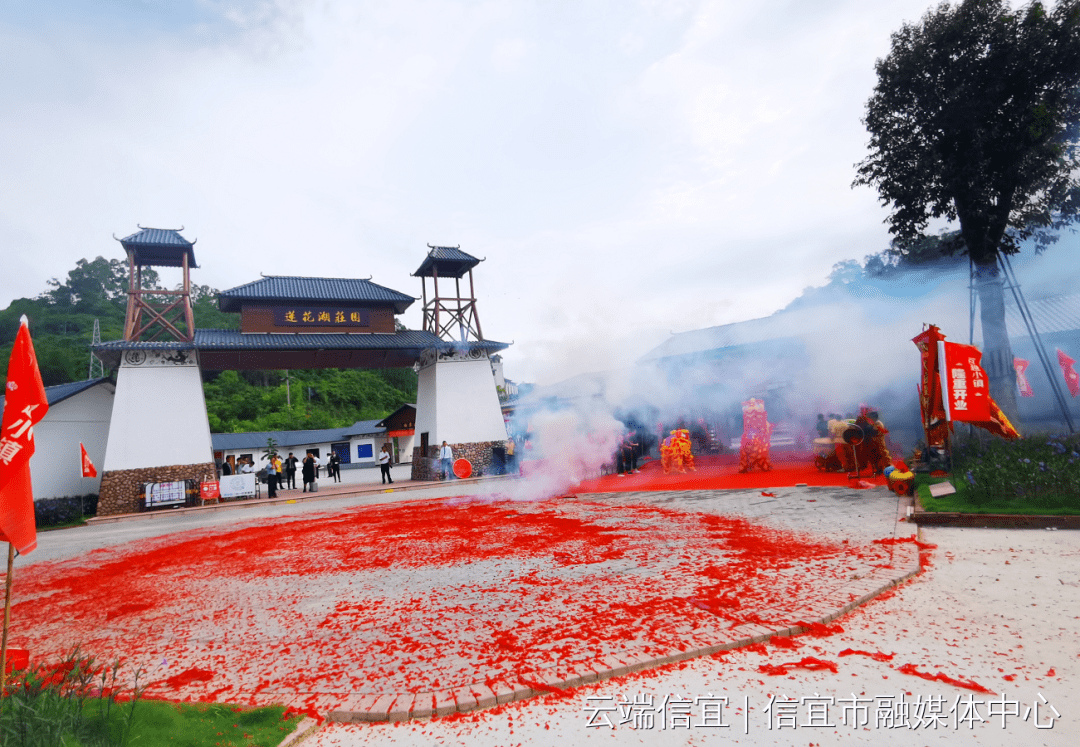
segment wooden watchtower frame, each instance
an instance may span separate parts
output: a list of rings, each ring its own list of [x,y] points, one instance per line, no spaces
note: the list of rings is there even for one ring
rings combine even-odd
[[[146,341],[153,341],[166,332],[178,341],[189,342],[193,340],[195,329],[190,294],[190,268],[197,267],[193,252],[194,242],[187,241],[178,232],[184,229],[160,229],[139,227],[139,232],[118,240],[126,250],[129,266],[129,288],[123,340],[128,341],[139,341],[152,330]],[[182,287],[178,290],[147,289],[142,287],[142,268],[151,266],[178,267],[182,269]],[[182,322],[186,328],[182,332],[178,325]]]
[[[422,278],[423,314],[422,330],[431,332],[443,340],[453,342],[480,341],[484,340],[477,310],[472,269],[484,260],[472,256],[455,247],[444,247],[428,245],[429,253],[413,276]],[[453,278],[455,282],[455,296],[440,295],[439,278],[444,278],[444,289],[446,280]],[[468,297],[462,297],[460,281],[467,272],[469,280]],[[426,282],[427,277],[433,278],[433,297],[428,301]]]

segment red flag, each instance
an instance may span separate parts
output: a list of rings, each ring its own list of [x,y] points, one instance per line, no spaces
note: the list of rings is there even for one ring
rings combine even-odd
[[[21,555],[36,549],[36,529],[29,461],[34,451],[33,426],[43,418],[48,410],[48,404],[28,327],[28,320],[24,314],[10,357],[3,415],[0,424],[0,539],[11,543]]]
[[[1013,363],[1016,374],[1018,390],[1021,396],[1026,397],[1034,397],[1034,392],[1026,376],[1026,370],[1029,365],[1029,361],[1014,357]]]
[[[1058,362],[1062,369],[1071,396],[1076,397],[1080,394],[1080,376],[1073,367],[1076,362],[1061,350],[1057,349]]]
[[[92,478],[97,476],[97,471],[86,450],[84,445],[80,442],[82,476]]]

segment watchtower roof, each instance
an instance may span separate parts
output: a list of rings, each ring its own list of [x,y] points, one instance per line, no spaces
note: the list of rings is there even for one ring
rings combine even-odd
[[[460,278],[483,260],[477,258],[462,251],[457,247],[444,247],[428,245],[430,250],[419,268],[413,273],[414,277],[445,277]]]
[[[126,251],[133,253],[135,261],[139,265],[177,267],[183,267],[183,256],[187,253],[189,269],[197,267],[193,251],[194,241],[188,241],[179,233],[184,228],[176,229],[145,228],[140,226],[140,231],[119,240]]]
[[[256,281],[219,292],[218,297],[219,309],[228,312],[239,311],[244,302],[328,303],[347,304],[365,306],[381,306],[392,305],[396,314],[402,314],[416,299],[410,296],[374,283],[366,279],[338,278],[322,278],[287,276],[266,276]]]

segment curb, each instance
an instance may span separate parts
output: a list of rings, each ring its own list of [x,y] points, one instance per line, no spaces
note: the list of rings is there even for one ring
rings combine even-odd
[[[318,721],[312,718],[306,716],[298,722],[296,727],[277,747],[294,747],[305,741],[314,734],[321,728],[322,724]]]
[[[494,680],[424,693],[356,693],[340,707],[328,712],[326,721],[349,723],[390,722],[434,718],[494,707],[505,703],[567,690],[636,672],[764,642],[774,636],[787,637],[807,632],[813,624],[828,624],[920,573],[919,549],[912,544],[909,558],[900,575],[894,578],[884,578],[889,571],[881,569],[848,581],[801,615],[772,629],[756,624],[737,625],[729,629],[730,640],[703,645],[701,641],[688,640],[685,649],[679,647],[660,657],[628,650],[609,653],[595,658],[593,668],[586,665],[567,672],[541,668],[518,676],[518,681]],[[827,607],[846,597],[848,601],[837,607]]]
[[[1065,515],[1061,516],[1016,514],[980,514],[949,512],[930,512],[925,510],[916,493],[915,500],[915,508],[910,520],[922,526],[1010,529],[1043,529],[1050,528],[1080,530],[1080,515]]]

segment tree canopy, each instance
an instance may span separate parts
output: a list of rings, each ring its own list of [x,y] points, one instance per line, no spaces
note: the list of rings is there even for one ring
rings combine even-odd
[[[878,80],[863,120],[871,136],[869,156],[859,164],[855,184],[876,186],[883,203],[890,207],[890,231],[902,242],[919,240],[933,218],[959,222],[963,247],[977,263],[995,262],[998,249],[1014,253],[1018,241],[1030,237],[1052,242],[1055,229],[1075,220],[1080,212],[1080,188],[1074,175],[1080,164],[1076,143],[1080,127],[1080,2],[1063,0],[1050,12],[1038,1],[1014,12],[1005,0],[967,0],[955,6],[945,3],[928,12],[919,24],[906,24],[892,36],[891,54],[875,63]]]
[[[1015,418],[1015,381],[1005,321],[1003,292],[997,265],[999,253],[1015,253],[1020,241],[1031,238],[1043,247],[1056,239],[1058,230],[1080,217],[1080,186],[1075,175],[1080,164],[1080,0],[1061,0],[1051,11],[1037,1],[1014,11],[1006,0],[966,0],[956,5],[944,3],[926,13],[918,24],[905,24],[892,37],[890,54],[876,63],[878,79],[863,120],[871,136],[868,157],[857,165],[856,185],[874,186],[890,212],[887,219],[900,251],[923,251],[931,220],[959,222],[959,232],[940,244],[945,253],[964,252],[975,262],[984,342],[984,359],[992,394],[1009,416]]]

